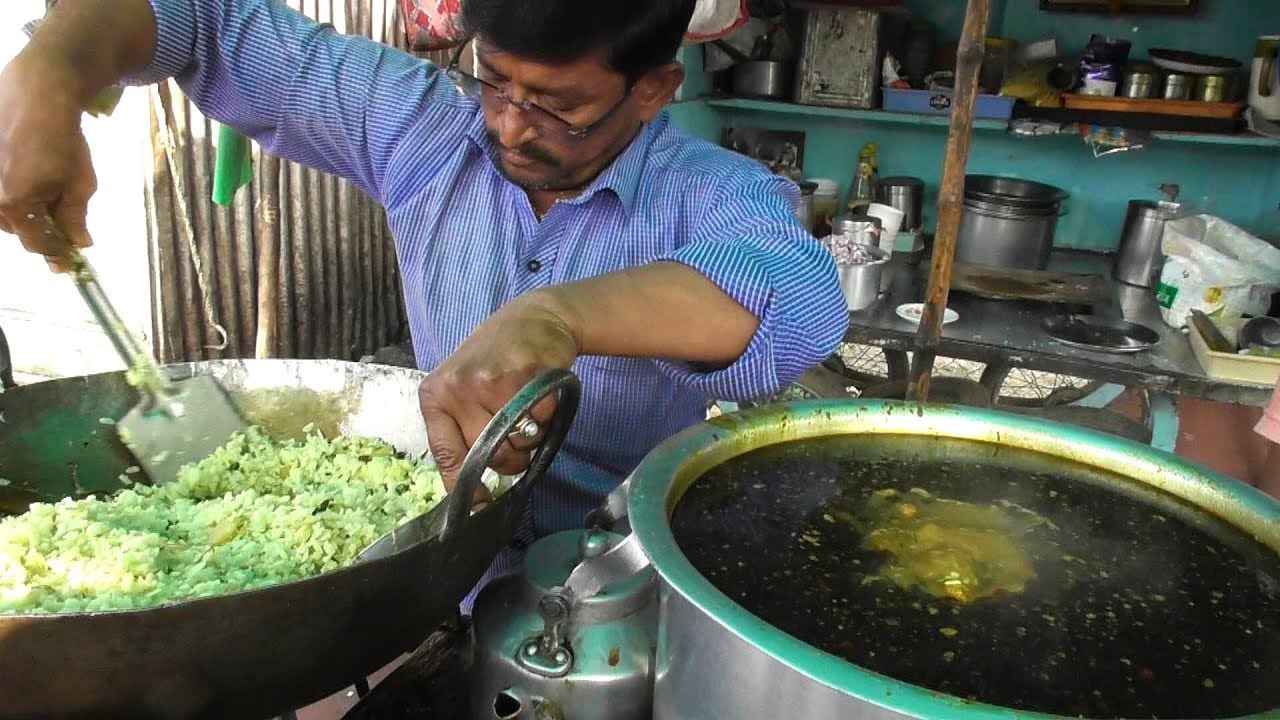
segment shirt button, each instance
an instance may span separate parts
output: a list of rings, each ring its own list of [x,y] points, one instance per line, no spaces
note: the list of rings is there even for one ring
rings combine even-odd
[[[526,265],[527,270],[532,273],[537,273],[542,269],[542,265],[539,261],[535,260],[529,260]]]

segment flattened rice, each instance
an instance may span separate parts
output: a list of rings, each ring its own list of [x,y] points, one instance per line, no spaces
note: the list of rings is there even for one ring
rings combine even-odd
[[[274,441],[260,428],[251,428],[202,462],[183,468],[176,483],[129,487],[108,498],[65,499],[53,504],[36,504],[24,515],[0,520],[0,613],[59,613],[137,609],[184,599],[222,594],[306,578],[351,564],[362,549],[386,532],[433,507],[446,494],[439,472],[431,460],[400,457],[389,443],[366,438],[327,439],[316,432],[299,441]]]

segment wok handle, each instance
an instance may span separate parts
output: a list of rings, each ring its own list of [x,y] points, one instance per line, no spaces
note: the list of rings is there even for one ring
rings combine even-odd
[[[541,374],[522,389],[492,418],[468,453],[462,464],[454,490],[446,500],[448,505],[440,537],[442,541],[449,539],[470,515],[475,495],[487,468],[500,448],[517,429],[521,422],[536,405],[554,393],[558,393],[556,408],[543,442],[533,454],[528,468],[517,482],[537,482],[547,471],[564,443],[577,412],[581,396],[581,382],[575,374],[568,370],[553,370]]]

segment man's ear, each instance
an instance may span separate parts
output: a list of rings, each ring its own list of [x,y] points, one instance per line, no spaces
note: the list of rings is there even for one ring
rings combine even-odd
[[[648,73],[637,82],[633,92],[637,99],[641,116],[644,122],[652,121],[674,98],[675,93],[685,78],[684,68],[680,63],[672,62]]]

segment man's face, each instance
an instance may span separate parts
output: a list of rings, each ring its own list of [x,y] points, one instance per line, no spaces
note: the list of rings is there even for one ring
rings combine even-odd
[[[497,153],[498,167],[512,182],[529,191],[573,190],[587,185],[627,146],[642,123],[652,119],[665,101],[652,108],[651,91],[634,92],[628,88],[624,76],[608,67],[603,53],[567,63],[549,63],[524,59],[479,42],[475,76],[498,88],[510,102],[492,98],[483,103],[488,136]],[[585,138],[571,134],[569,130],[591,127]],[[636,86],[648,89],[655,79],[645,77]],[[525,110],[516,106],[527,102],[538,107]]]

